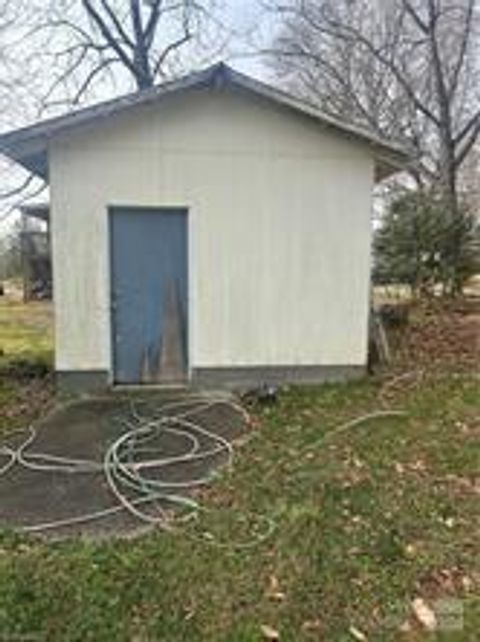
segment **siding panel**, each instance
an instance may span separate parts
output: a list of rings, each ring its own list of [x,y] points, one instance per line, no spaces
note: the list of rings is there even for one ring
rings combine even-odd
[[[205,92],[178,98],[116,118],[100,127],[82,131],[54,144],[51,151],[52,229],[55,265],[54,283],[57,306],[57,368],[63,370],[110,369],[110,341],[107,204],[115,203],[149,207],[175,206],[189,208],[190,268],[190,355],[192,368],[246,366],[365,365],[370,261],[370,221],[373,180],[373,157],[367,147],[328,132],[309,120],[249,98],[228,93]]]

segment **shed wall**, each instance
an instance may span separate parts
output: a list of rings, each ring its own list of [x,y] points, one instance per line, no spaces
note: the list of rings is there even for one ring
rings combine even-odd
[[[371,234],[370,218],[374,168],[372,152],[365,145],[320,128],[313,120],[230,91],[195,91],[189,95],[169,98],[156,105],[144,106],[131,113],[114,117],[55,142],[50,149],[54,283],[56,306],[56,367],[62,371],[111,371],[110,299],[107,207],[114,206],[188,207],[189,213],[189,268],[190,366],[195,368],[341,365],[365,365],[366,356]]]

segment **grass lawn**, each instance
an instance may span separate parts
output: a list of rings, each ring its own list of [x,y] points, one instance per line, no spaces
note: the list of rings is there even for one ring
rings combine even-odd
[[[0,534],[0,640],[90,641],[249,642],[276,639],[266,626],[278,632],[280,641],[430,640],[477,641],[480,628],[479,582],[479,446],[480,382],[477,375],[439,373],[406,378],[387,388],[380,378],[354,384],[285,390],[276,404],[254,408],[251,437],[238,446],[235,464],[203,495],[204,510],[196,520],[179,525],[173,533],[155,532],[135,540],[103,542],[75,541],[48,543],[6,532]],[[453,624],[455,631],[441,630],[435,636],[425,633],[412,616],[411,603],[418,597],[437,612],[439,630]],[[408,417],[370,420],[347,431],[334,433],[342,422],[387,406],[406,410]]]
[[[0,434],[7,429],[22,425],[35,418],[44,407],[45,403],[51,392],[51,388],[45,380],[37,380],[33,375],[51,367],[53,359],[53,317],[52,304],[48,302],[32,302],[27,305],[22,302],[2,297],[0,301]]]
[[[52,304],[48,302],[33,302],[26,304],[14,300],[0,299],[0,365],[7,360],[27,359],[51,361],[53,350],[53,334],[52,321],[53,317]]]

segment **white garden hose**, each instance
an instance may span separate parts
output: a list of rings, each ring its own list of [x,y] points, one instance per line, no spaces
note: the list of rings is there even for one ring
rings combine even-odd
[[[29,450],[36,438],[36,431],[30,426],[28,437],[15,449],[8,446],[0,447],[0,456],[7,456],[7,463],[0,468],[0,475],[5,475],[14,465],[37,471],[77,474],[103,473],[110,489],[117,501],[116,505],[107,509],[80,516],[52,522],[22,527],[24,532],[39,532],[93,521],[126,510],[144,522],[170,528],[164,505],[195,511],[199,510],[198,504],[187,492],[210,483],[214,476],[214,472],[181,481],[170,481],[161,477],[161,471],[176,465],[206,462],[221,455],[226,456],[226,465],[230,465],[233,457],[233,446],[227,439],[203,427],[192,418],[219,406],[226,406],[242,416],[243,420],[248,423],[250,417],[243,407],[227,399],[209,399],[202,396],[192,396],[187,399],[163,405],[154,417],[142,417],[132,403],[131,407],[133,422],[127,422],[127,430],[107,448],[103,462],[57,456],[45,453],[33,452]],[[138,446],[162,434],[167,434],[186,439],[188,447],[185,452],[175,455],[167,455],[158,448],[143,448]],[[146,452],[156,455],[146,460],[137,458]],[[200,442],[202,438],[213,445],[207,448],[201,446]],[[155,513],[147,512],[144,507],[155,504]],[[150,471],[155,472],[155,476],[149,475]]]
[[[193,420],[195,416],[222,405],[240,414],[248,426],[250,418],[244,407],[225,399],[206,399],[203,395],[161,406],[153,417],[143,417],[132,403],[131,410],[133,421],[123,421],[127,429],[106,450],[103,462],[90,460],[69,458],[29,451],[36,438],[36,431],[30,426],[28,436],[17,449],[6,446],[0,447],[0,456],[7,457],[7,462],[0,469],[0,477],[17,465],[36,471],[82,474],[103,473],[117,504],[109,508],[75,517],[22,527],[23,532],[36,533],[93,522],[123,511],[127,511],[144,523],[155,525],[171,531],[171,522],[165,506],[177,507],[188,511],[187,516],[196,514],[203,508],[187,493],[211,482],[216,472],[176,482],[161,478],[161,472],[168,468],[188,463],[204,462],[222,455],[226,457],[224,465],[229,466],[233,458],[233,446],[227,439],[205,428]],[[381,410],[352,419],[325,433],[316,444],[318,446],[342,433],[371,420],[392,417],[407,417],[406,413],[399,410]],[[189,444],[185,451],[176,455],[167,455],[158,448],[144,446],[161,434],[168,434],[183,438]],[[233,548],[247,548],[256,545],[270,536],[275,528],[273,520],[266,516],[256,516],[258,522],[265,522],[265,530],[248,542],[225,545]],[[206,448],[201,446],[201,438],[213,445]],[[148,452],[154,456],[140,460],[139,456]],[[147,512],[147,507],[154,506],[155,512]],[[220,546],[225,544],[214,542]],[[156,473],[153,478],[151,471]]]

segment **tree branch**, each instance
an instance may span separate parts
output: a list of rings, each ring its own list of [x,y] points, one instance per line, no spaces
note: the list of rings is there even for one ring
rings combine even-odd
[[[191,40],[192,35],[188,30],[182,37],[175,41],[169,44],[162,52],[159,56],[155,64],[153,73],[154,77],[159,74],[164,63],[168,56],[174,51],[178,49],[185,44]]]
[[[0,199],[9,199],[14,197],[21,193],[31,185],[35,178],[34,174],[29,174],[22,182],[21,184],[9,190],[0,193]]]
[[[134,34],[135,39],[134,54],[134,63],[137,70],[136,78],[139,89],[147,88],[153,84],[153,78],[151,73],[148,55],[148,50],[145,41],[139,0],[130,0],[130,10]]]
[[[16,202],[8,207],[5,213],[0,216],[0,222],[3,222],[17,210],[28,201],[44,192],[47,187],[47,183],[43,183],[32,192],[26,195]],[[32,181],[35,177],[31,174]],[[26,187],[23,188],[26,189]]]
[[[403,6],[406,12],[413,20],[417,26],[425,35],[429,35],[429,25],[423,21],[418,13],[411,4],[408,0],[403,0]]]
[[[184,34],[180,38],[173,42],[163,49],[154,65],[153,77],[157,76],[160,72],[162,66],[169,55],[174,51],[178,49],[191,40],[192,36],[190,29],[190,19],[188,11],[186,11],[183,18],[183,24]]]
[[[474,129],[479,126],[480,122],[480,109],[470,118],[457,135],[454,140],[456,146],[459,144],[468,136],[472,129]]]
[[[80,101],[83,95],[88,89],[91,84],[97,75],[98,75],[108,67],[114,63],[119,62],[117,58],[110,57],[102,60],[97,66],[92,69],[83,82],[72,99],[71,103],[76,106]]]
[[[449,99],[451,101],[457,89],[460,76],[464,65],[473,28],[473,16],[476,0],[469,0],[465,20],[465,30],[463,36],[462,42],[456,65],[454,67],[449,89]]]
[[[101,3],[105,11],[109,17],[117,32],[123,42],[128,46],[133,49],[134,47],[134,42],[130,38],[124,28],[119,19],[107,0],[101,0]]]
[[[350,25],[342,24],[333,20],[327,16],[330,25],[330,29],[317,25],[317,28],[334,38],[339,38],[352,43],[359,43],[386,68],[390,70],[417,109],[422,113],[437,126],[441,125],[439,119],[417,95],[412,87],[410,82],[405,77],[393,58],[389,58],[382,52],[381,48],[377,47],[359,30],[354,28]]]
[[[148,47],[151,47],[154,37],[161,15],[161,11],[163,0],[153,0],[151,8],[151,12],[145,28],[144,36]]]
[[[82,0],[82,4],[87,13],[94,21],[107,43],[109,43],[127,69],[131,72],[134,77],[136,77],[136,67],[124,51],[121,45],[116,41],[107,25],[101,16],[92,4],[90,0]]]
[[[479,112],[476,122],[474,126],[470,128],[470,134],[466,140],[461,147],[460,151],[457,152],[455,160],[455,164],[458,169],[461,166],[472,149],[476,142],[480,136],[480,114]]]

